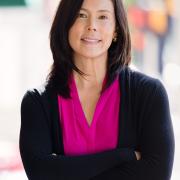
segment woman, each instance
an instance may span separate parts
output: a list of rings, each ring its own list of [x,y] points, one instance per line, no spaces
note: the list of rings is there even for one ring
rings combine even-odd
[[[133,71],[127,66],[130,62],[130,51],[131,47],[128,26],[125,12],[121,0],[61,0],[50,33],[50,41],[54,62],[46,84],[41,88],[27,91],[22,100],[21,111],[20,151],[24,167],[29,180],[70,180],[74,179],[81,180],[95,179],[128,180],[169,180],[171,176],[174,152],[174,138],[169,109],[167,94],[162,84],[156,79],[147,76],[138,72]]]

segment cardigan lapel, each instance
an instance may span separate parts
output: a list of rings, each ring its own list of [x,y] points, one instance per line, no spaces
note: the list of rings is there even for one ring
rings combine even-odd
[[[64,154],[63,142],[62,133],[60,126],[59,116],[58,101],[58,94],[53,91],[52,89],[48,89],[47,97],[46,98],[48,99],[49,103],[50,116],[51,126],[52,142],[53,149],[55,153],[60,154]]]
[[[134,94],[133,91],[134,90],[132,82],[132,71],[127,67],[126,67],[122,69],[119,74],[120,92],[121,97],[120,97],[119,124],[119,136],[118,147],[121,148],[127,148],[127,147],[131,148],[135,148],[136,144],[136,136],[134,124],[135,118],[134,117],[132,108],[133,106],[133,99],[132,94]]]

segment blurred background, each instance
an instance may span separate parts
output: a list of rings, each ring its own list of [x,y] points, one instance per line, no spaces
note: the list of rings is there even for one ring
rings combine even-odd
[[[20,104],[23,96],[27,89],[40,86],[45,80],[50,68],[52,62],[52,58],[49,46],[49,32],[53,17],[58,4],[60,0],[0,0],[0,90],[0,180],[27,180],[22,164],[19,153],[18,145],[19,141],[20,121]],[[172,180],[180,180],[180,140],[180,131],[177,130],[180,128],[180,64],[180,11],[175,7],[180,7],[180,1],[176,0],[124,0],[125,6],[127,11],[131,34],[133,48],[132,53],[132,62],[131,66],[137,70],[159,79],[162,81],[166,88],[168,93],[173,124],[176,142],[175,160],[173,169]]]

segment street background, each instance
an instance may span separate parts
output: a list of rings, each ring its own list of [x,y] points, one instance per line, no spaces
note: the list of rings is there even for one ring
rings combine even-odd
[[[53,17],[59,0],[0,0],[0,90],[0,180],[27,180],[21,161],[18,148],[20,125],[20,104],[23,96],[27,89],[38,87],[44,82],[52,61],[52,57],[49,45],[49,32]],[[180,98],[180,11],[175,7],[180,7],[180,1],[176,0],[124,0],[128,16],[129,23],[131,31],[131,35],[133,48],[132,55],[132,62],[131,66],[137,70],[145,73],[161,80],[166,88],[169,98],[171,114],[174,129],[176,144],[175,157],[172,180],[179,180],[180,178]]]

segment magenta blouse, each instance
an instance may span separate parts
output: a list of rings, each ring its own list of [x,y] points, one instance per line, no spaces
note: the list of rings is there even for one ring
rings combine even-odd
[[[60,117],[60,123],[62,131],[64,151],[64,154],[68,156],[91,154],[113,149],[117,147],[119,130],[118,126],[119,122],[120,90],[118,76],[117,77],[108,89],[105,90],[100,96],[95,109],[91,125],[89,125],[84,114],[81,104],[76,85],[73,75],[72,74],[69,81],[70,89],[71,99],[66,99],[59,95],[58,96],[59,113]],[[104,78],[103,85],[105,84],[106,78]]]

